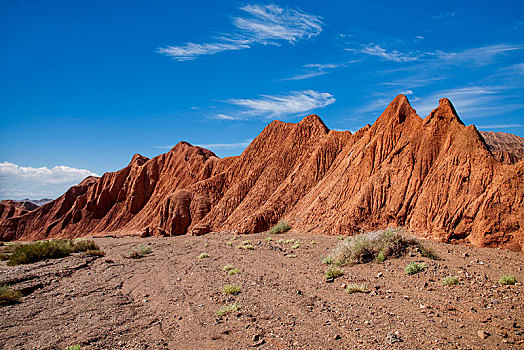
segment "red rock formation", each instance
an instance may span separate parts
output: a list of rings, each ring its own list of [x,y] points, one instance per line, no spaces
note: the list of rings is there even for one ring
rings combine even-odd
[[[256,232],[266,230],[282,218],[289,220],[297,231],[333,234],[354,234],[362,228],[369,229],[395,224],[405,226],[418,234],[450,241],[465,241],[484,246],[523,245],[523,217],[522,160],[501,162],[496,159],[475,127],[463,125],[449,100],[441,99],[438,107],[425,119],[420,118],[403,95],[398,95],[372,126],[367,126],[355,133],[330,131],[316,114],[309,116],[296,124],[277,121],[271,122],[240,156],[219,159],[212,152],[181,142],[168,153],[149,159],[136,154],[128,167],[117,172],[104,174],[100,179],[90,179],[72,188],[60,198],[28,214],[0,221],[0,239],[36,239],[56,237],[72,237],[104,232],[178,235],[189,233],[197,235],[213,231]]]
[[[6,200],[2,200],[0,203],[0,220],[2,220],[16,216],[23,215],[39,207],[31,202],[20,201]]]
[[[524,138],[519,136],[507,133],[488,131],[490,132],[481,131],[480,132],[489,148],[497,159],[503,162],[512,164],[523,158],[524,154]]]

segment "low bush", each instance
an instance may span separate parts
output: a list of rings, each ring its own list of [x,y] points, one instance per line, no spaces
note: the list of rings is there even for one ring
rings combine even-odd
[[[510,275],[502,275],[500,279],[499,278],[499,283],[503,285],[514,285],[516,282],[516,280],[514,276]]]
[[[234,304],[226,305],[221,307],[217,310],[215,312],[216,315],[219,316],[223,316],[229,313],[235,312],[240,309],[240,305],[239,305],[235,303]]]
[[[233,270],[233,266],[229,264],[227,265],[225,265],[222,269],[222,271],[227,272],[231,270],[232,268]]]
[[[335,267],[329,267],[325,275],[327,279],[333,279],[338,277],[342,275],[344,271]]]
[[[151,247],[141,244],[138,248],[138,249],[131,250],[129,253],[129,258],[135,259],[139,259],[151,253],[152,251]]]
[[[414,262],[412,262],[406,266],[404,270],[407,275],[413,275],[423,270],[427,267],[426,264],[422,263],[421,264]]]
[[[458,277],[452,276],[448,276],[443,279],[442,278],[442,283],[444,286],[448,286],[455,285],[459,284],[459,280]]]
[[[237,249],[248,250],[252,250],[254,249],[253,245],[252,245],[250,240],[244,240],[246,241],[242,241],[240,245],[237,246]]]
[[[65,239],[61,240],[39,241],[27,244],[18,244],[9,258],[7,265],[12,266],[20,264],[28,264],[47,259],[61,258],[69,255],[74,252],[85,252],[91,250],[99,250],[99,248],[94,241],[88,240],[72,240]]]
[[[280,221],[269,230],[269,233],[272,234],[276,234],[283,233],[291,229],[290,225],[285,221]]]
[[[320,259],[322,264],[324,264],[329,265],[333,263],[333,259],[330,257],[324,257]]]
[[[105,256],[105,252],[99,249],[95,250],[88,250],[86,251],[86,255],[93,256],[101,257]]]
[[[229,275],[239,274],[240,272],[241,271],[237,268],[232,268],[234,269],[230,269],[228,272]]]
[[[4,285],[0,286],[0,305],[14,304],[15,303],[19,302],[22,297],[22,293],[19,291],[13,289],[9,286],[7,285]]]
[[[228,294],[235,295],[239,293],[241,289],[241,287],[234,284],[230,284],[223,287],[223,292],[224,294]]]
[[[198,257],[198,259],[210,258],[210,255],[206,253],[201,253]]]
[[[345,290],[347,294],[360,293],[369,293],[370,291],[368,290],[366,285],[351,284],[347,286]]]
[[[66,350],[81,350],[81,346],[77,344],[78,345],[73,345],[66,347]]]
[[[387,259],[400,257],[406,254],[409,249],[413,248],[419,251],[423,256],[435,258],[436,256],[431,249],[427,248],[420,242],[406,233],[403,229],[395,228],[387,228],[389,229],[360,234],[343,239],[331,253],[330,258],[334,264],[343,265],[347,263],[355,264],[362,263],[367,263],[373,261],[382,262]]]

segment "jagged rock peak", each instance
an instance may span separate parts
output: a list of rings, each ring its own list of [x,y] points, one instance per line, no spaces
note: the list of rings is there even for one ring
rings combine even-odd
[[[318,115],[314,114],[311,114],[303,118],[299,123],[299,125],[306,126],[318,127],[325,130],[328,133],[329,129]]]
[[[141,166],[149,160],[149,158],[143,156],[137,153],[135,154],[134,154],[128,166],[136,165]]]
[[[441,121],[445,121],[449,123],[456,121],[463,125],[464,124],[458,115],[451,101],[447,98],[441,98],[439,101],[439,105],[436,109],[432,110],[432,111],[428,117],[426,122],[430,122],[433,120]]]
[[[377,120],[378,124],[385,124],[396,123],[400,124],[404,122],[409,116],[416,115],[415,111],[410,104],[408,98],[402,94],[398,94],[393,100]]]

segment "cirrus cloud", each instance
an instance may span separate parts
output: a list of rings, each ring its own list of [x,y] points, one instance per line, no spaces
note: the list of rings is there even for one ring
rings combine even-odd
[[[217,35],[218,42],[212,43],[195,43],[189,42],[179,45],[171,45],[157,49],[158,53],[171,57],[178,61],[184,61],[193,60],[200,56],[211,55],[221,52],[239,50],[250,48],[254,44],[266,45],[270,44],[279,45],[282,40],[291,43],[316,37],[322,30],[322,22],[320,17],[295,9],[285,8],[274,4],[264,5],[251,4],[242,6],[238,9],[244,12],[244,16],[233,17],[233,23],[235,30],[231,33]]]

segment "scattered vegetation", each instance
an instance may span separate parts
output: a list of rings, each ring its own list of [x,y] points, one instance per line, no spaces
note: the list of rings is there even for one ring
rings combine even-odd
[[[270,234],[276,234],[283,233],[291,229],[291,226],[285,221],[279,221],[277,224],[272,227],[269,231]]]
[[[241,306],[235,303],[233,304],[223,306],[214,312],[218,316],[223,316],[229,313],[235,312],[239,310]]]
[[[226,241],[226,245],[231,247],[234,243],[233,241]]]
[[[407,275],[413,275],[423,270],[427,267],[426,264],[422,263],[420,264],[416,262],[412,262],[406,266],[404,270]]]
[[[76,345],[72,345],[67,347],[66,350],[81,350],[81,346],[77,344]]]
[[[272,241],[272,237],[269,237],[265,238],[265,241],[268,242]]]
[[[499,278],[499,283],[503,285],[514,285],[516,281],[515,277],[511,275],[502,275],[500,279]]]
[[[298,256],[295,254],[287,254],[286,257],[291,258],[295,258]]]
[[[138,249],[133,250],[129,252],[129,258],[135,259],[139,259],[151,253],[151,247],[141,244]]]
[[[233,266],[229,264],[227,265],[225,265],[222,269],[222,271],[227,272],[231,270],[232,268],[233,270]]]
[[[280,244],[284,242],[284,240],[282,239],[278,239],[280,240],[276,241],[276,243]]]
[[[4,285],[0,286],[0,305],[14,304],[15,303],[19,302],[22,297],[22,293],[19,291],[13,289],[9,286],[7,285]]]
[[[317,244],[317,242],[315,241],[311,241],[310,244],[313,245]]]
[[[240,272],[241,271],[237,268],[233,268],[235,269],[231,269],[228,271],[229,275],[239,274]]]
[[[419,251],[423,256],[431,258],[437,258],[432,250],[424,246],[416,239],[406,234],[404,230],[399,228],[387,228],[389,229],[365,233],[343,239],[333,251],[330,256],[334,264],[339,265],[350,264],[367,263],[373,261],[382,262],[390,258],[397,258],[405,255],[409,248],[413,248]]]
[[[444,286],[448,286],[455,285],[459,284],[459,280],[458,277],[454,276],[448,276],[443,279],[442,278],[442,283]]]
[[[325,275],[327,279],[333,279],[338,277],[342,275],[343,274],[343,270],[335,267],[329,267]]]
[[[74,252],[85,252],[91,250],[99,250],[99,248],[94,241],[88,240],[74,240],[63,239],[59,240],[39,241],[27,244],[17,244],[9,258],[7,265],[12,266],[22,264],[28,264],[47,259],[61,258],[69,255]]]
[[[198,259],[210,258],[210,255],[206,253],[201,253],[198,257]]]
[[[241,289],[241,287],[234,284],[230,284],[223,287],[223,293],[228,294],[235,295],[239,293]]]
[[[254,249],[253,245],[252,245],[250,240],[243,240],[240,245],[237,246],[238,249],[247,250],[252,250]]]
[[[292,246],[292,249],[296,249],[300,248],[300,244],[296,244]]]
[[[209,243],[205,242],[207,243],[204,243],[204,248],[208,248],[209,247]]]
[[[360,293],[369,293],[370,291],[368,290],[366,285],[351,284],[347,286],[345,290],[347,294]]]
[[[86,255],[92,256],[101,257],[105,256],[106,254],[105,252],[99,249],[95,249],[97,250],[88,250],[86,251]]]
[[[330,257],[324,257],[320,259],[323,265],[324,264],[329,265],[333,263],[333,259]]]
[[[288,240],[284,240],[285,245],[286,244],[295,243],[295,239],[286,239]]]

